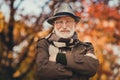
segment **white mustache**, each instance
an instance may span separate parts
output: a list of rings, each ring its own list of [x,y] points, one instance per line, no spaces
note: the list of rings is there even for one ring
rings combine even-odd
[[[72,30],[70,28],[66,29],[61,28],[59,31],[62,32],[70,32]]]

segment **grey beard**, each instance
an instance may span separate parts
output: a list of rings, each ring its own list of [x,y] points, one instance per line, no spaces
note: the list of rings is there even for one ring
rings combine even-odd
[[[58,31],[55,27],[54,29],[55,33],[58,37],[65,38],[69,38],[73,36],[75,31],[74,27],[70,32],[69,34],[61,34],[60,31]]]

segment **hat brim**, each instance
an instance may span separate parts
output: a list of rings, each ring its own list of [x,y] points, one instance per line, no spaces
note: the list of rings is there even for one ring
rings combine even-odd
[[[73,18],[73,20],[74,18],[76,22],[80,22],[79,21],[81,18],[72,14],[68,13],[61,13],[54,15],[54,16],[47,19],[47,21],[49,24],[53,24],[56,19],[60,17],[69,16]]]

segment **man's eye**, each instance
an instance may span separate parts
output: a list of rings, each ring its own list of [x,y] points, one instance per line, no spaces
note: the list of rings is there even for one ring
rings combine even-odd
[[[75,21],[69,20],[71,21],[66,21],[66,23],[71,23]]]
[[[71,21],[66,21],[66,23],[69,23],[73,21]]]

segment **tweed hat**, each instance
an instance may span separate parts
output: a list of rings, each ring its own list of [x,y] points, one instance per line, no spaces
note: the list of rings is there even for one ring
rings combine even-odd
[[[53,16],[48,18],[47,21],[49,24],[52,24],[55,20],[56,19],[60,17],[67,16],[69,16],[75,19],[75,20],[77,23],[80,19],[80,17],[76,16],[70,5],[68,3],[64,2],[65,3],[61,3],[61,5],[57,8],[55,10]]]

